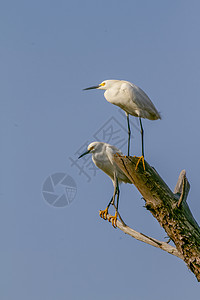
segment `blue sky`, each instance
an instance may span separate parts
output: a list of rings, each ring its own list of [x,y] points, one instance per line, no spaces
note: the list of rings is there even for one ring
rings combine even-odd
[[[200,38],[199,1],[99,1],[37,1],[3,1],[0,5],[0,45],[1,69],[0,73],[1,121],[1,181],[0,188],[1,204],[0,215],[1,263],[0,298],[5,300],[20,299],[48,300],[81,299],[161,299],[168,299],[170,294],[185,299],[198,297],[200,291],[199,284],[183,262],[177,258],[133,239],[99,218],[98,211],[105,208],[113,192],[112,182],[103,172],[91,170],[90,159],[84,166],[90,180],[73,165],[71,159],[76,160],[78,151],[86,144],[92,142],[101,128],[106,129],[109,123],[111,128],[118,126],[121,137],[126,139],[126,121],[118,108],[105,101],[102,91],[81,91],[86,87],[97,84],[106,79],[123,79],[135,83],[146,92],[162,115],[162,121],[144,120],[146,160],[154,167],[173,191],[181,169],[185,169],[192,188],[187,201],[196,219],[200,221],[199,186],[199,154],[200,144],[198,128],[199,124]],[[133,185],[122,185],[119,210],[126,223],[136,230],[162,240],[167,236],[158,223],[145,208],[140,194]],[[77,192],[71,204],[59,208],[47,203],[42,194],[45,180],[58,173],[63,173],[75,180]],[[133,118],[132,131],[131,154],[139,155],[141,151],[137,120]],[[57,193],[63,193],[63,186],[58,186]],[[126,153],[126,145],[121,148]]]

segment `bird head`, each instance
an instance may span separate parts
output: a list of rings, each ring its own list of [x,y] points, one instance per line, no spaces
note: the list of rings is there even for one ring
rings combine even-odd
[[[97,152],[98,151],[102,148],[102,144],[104,143],[98,142],[93,142],[90,144],[89,145],[86,152],[85,152],[78,157],[78,159],[86,155],[86,154],[93,153]]]
[[[84,89],[84,90],[97,89],[106,90],[112,87],[113,87],[113,85],[117,82],[119,82],[119,80],[106,80],[104,81],[98,85],[89,87]]]

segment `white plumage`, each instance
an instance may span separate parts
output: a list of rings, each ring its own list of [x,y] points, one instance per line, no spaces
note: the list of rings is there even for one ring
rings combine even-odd
[[[115,174],[117,178],[119,183],[123,182],[126,183],[131,183],[129,179],[127,177],[116,164],[113,159],[113,156],[116,154],[123,156],[123,154],[118,148],[107,143],[99,142],[93,142],[88,146],[88,150],[93,149],[89,152],[92,153],[92,159],[95,165],[103,171],[110,177],[114,185],[115,176]]]
[[[126,113],[132,115],[136,117],[146,118],[152,120],[156,120],[162,118],[152,102],[143,90],[134,84],[127,81],[121,80],[107,80],[100,84],[99,89],[106,89],[104,95],[107,101],[122,108]]]
[[[114,161],[113,158],[114,155],[118,155],[123,156],[123,153],[117,148],[116,147],[106,143],[100,142],[93,142],[88,146],[88,150],[78,157],[80,158],[87,154],[92,153],[92,159],[95,165],[107,174],[111,179],[113,183],[114,189],[113,197],[112,198],[109,203],[107,207],[104,211],[100,211],[100,216],[105,219],[107,218],[108,210],[109,207],[112,202],[114,205],[115,197],[117,195],[116,213],[115,216],[112,216],[107,220],[112,221],[113,226],[116,227],[117,214],[118,210],[119,194],[119,183],[123,182],[126,183],[130,183],[131,185],[131,182],[128,178],[121,170]]]
[[[105,91],[104,95],[107,101],[117,106],[118,106],[126,112],[128,125],[128,154],[129,156],[130,144],[130,140],[131,134],[129,120],[129,114],[134,116],[139,117],[140,121],[142,140],[142,156],[144,159],[143,135],[143,130],[141,120],[141,118],[152,120],[162,119],[159,113],[150,99],[147,95],[142,89],[130,82],[122,80],[106,80],[96,86],[93,86],[85,89],[85,90],[94,89],[106,90]]]

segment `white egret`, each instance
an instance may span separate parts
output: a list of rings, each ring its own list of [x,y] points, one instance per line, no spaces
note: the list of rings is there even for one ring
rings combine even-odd
[[[131,133],[129,119],[129,114],[139,118],[140,126],[141,130],[142,148],[142,155],[143,156],[139,157],[138,164],[142,159],[144,168],[145,170],[144,157],[144,132],[142,124],[141,118],[145,118],[150,120],[154,120],[161,119],[161,117],[159,113],[152,102],[149,98],[144,91],[134,84],[127,81],[121,80],[106,80],[96,86],[94,86],[84,89],[85,90],[96,89],[105,90],[104,95],[107,101],[113,104],[118,106],[125,111],[127,117],[128,131],[128,157],[130,152],[130,143]]]
[[[111,199],[105,210],[101,210],[99,211],[100,217],[101,217],[106,220],[108,212],[109,206],[115,202],[115,196],[117,195],[116,211],[114,216],[110,216],[108,219],[110,223],[111,222],[114,227],[116,227],[117,215],[118,215],[119,193],[120,193],[119,188],[119,184],[122,182],[131,184],[131,182],[128,178],[120,169],[116,164],[113,159],[113,155],[118,155],[122,156],[123,154],[120,150],[116,148],[116,147],[106,143],[100,142],[93,142],[88,146],[88,150],[78,157],[80,158],[87,154],[92,153],[92,159],[95,165],[107,174],[111,179],[113,183],[114,189],[113,197]]]

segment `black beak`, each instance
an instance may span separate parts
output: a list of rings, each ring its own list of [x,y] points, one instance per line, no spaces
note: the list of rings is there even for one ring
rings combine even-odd
[[[96,89],[99,88],[99,84],[98,86],[94,86],[83,89],[84,90]]]
[[[90,154],[90,150],[89,150],[85,152],[78,157],[78,159],[88,154],[89,152]]]

